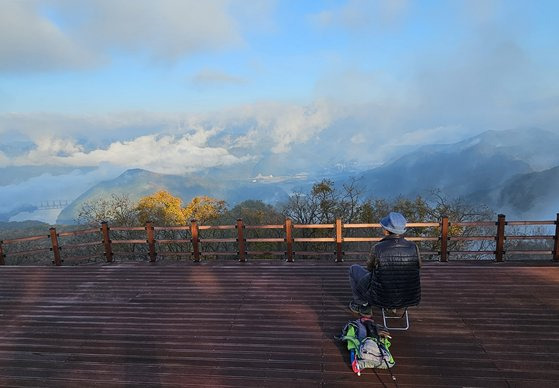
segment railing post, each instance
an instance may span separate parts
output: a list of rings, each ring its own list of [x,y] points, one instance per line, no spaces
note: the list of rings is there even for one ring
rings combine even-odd
[[[343,261],[342,240],[343,242],[342,231],[342,220],[338,218],[337,218],[335,222],[336,238],[336,262],[341,262]]]
[[[145,227],[147,236],[147,240],[149,251],[150,262],[155,262],[157,254],[155,250],[155,236],[153,224],[151,221],[147,221]]]
[[[555,261],[559,261],[559,212],[558,214],[557,212],[555,225],[556,225],[554,240],[553,260]],[[0,247],[0,253],[1,251],[1,245]]]
[[[441,242],[440,261],[443,262],[447,262],[448,260],[448,237],[449,225],[449,221],[447,216],[443,216],[441,220],[441,237],[440,235]]]
[[[503,262],[504,253],[505,231],[505,226],[506,222],[505,219],[505,215],[499,213],[497,222],[497,226],[496,245],[495,258],[497,262]]]
[[[53,251],[54,258],[53,262],[56,266],[60,266],[62,263],[60,252],[60,249],[58,240],[58,236],[55,228],[52,227],[49,229],[50,233],[50,237],[52,246],[51,250]]]
[[[112,248],[109,231],[110,231],[107,221],[103,221],[101,224],[101,230],[103,241],[105,251],[104,254],[106,258],[107,263],[109,263],[113,262],[113,255]]]
[[[2,246],[3,242],[4,241],[0,240],[0,265],[5,265],[5,263],[4,259],[5,255],[4,255]]]
[[[238,258],[240,262],[246,262],[245,240],[244,237],[244,225],[242,219],[238,219],[237,222],[236,227],[238,235],[237,239],[238,243]]]
[[[285,226],[284,224],[285,231],[285,235],[286,235],[285,239],[287,246],[287,254],[286,252],[288,262],[293,262],[293,245],[292,224],[292,220],[288,218],[285,221]]]
[[[192,253],[194,258],[195,263],[200,261],[200,249],[199,242],[200,244],[199,235],[199,231],[196,219],[192,219],[191,222],[190,228],[191,236],[191,241],[193,249]]]

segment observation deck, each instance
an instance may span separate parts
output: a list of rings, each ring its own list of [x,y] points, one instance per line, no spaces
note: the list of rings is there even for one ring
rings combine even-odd
[[[85,387],[324,387],[395,386],[386,370],[366,370],[360,378],[352,372],[344,345],[333,339],[352,316],[347,307],[351,294],[347,277],[349,263],[326,260],[298,260],[294,262],[251,260],[243,263],[220,260],[169,264],[162,262],[117,263],[76,266],[0,266],[0,386]],[[555,387],[559,386],[559,266],[552,262],[426,262],[422,271],[422,300],[420,306],[410,309],[411,328],[404,332],[393,331],[392,350],[397,365],[392,369],[399,387]]]

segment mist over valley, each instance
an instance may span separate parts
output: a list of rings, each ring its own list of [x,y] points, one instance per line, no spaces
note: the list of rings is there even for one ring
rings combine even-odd
[[[293,192],[307,192],[313,184],[323,179],[329,179],[339,186],[354,179],[364,198],[370,199],[381,198],[392,199],[399,196],[410,198],[421,196],[428,199],[434,189],[451,198],[460,198],[475,204],[486,205],[497,213],[504,213],[513,218],[552,219],[559,208],[559,203],[555,194],[559,188],[559,156],[552,151],[559,148],[559,136],[552,132],[538,129],[487,131],[452,144],[424,145],[372,169],[359,169],[354,162],[329,166],[324,162],[314,171],[311,163],[306,171],[294,175],[290,164],[278,164],[271,174],[255,173],[264,166],[257,160],[245,163],[242,168],[225,166],[208,169],[201,173],[175,174],[156,173],[145,169],[130,169],[123,171],[108,166],[75,168],[50,166],[3,167],[1,222],[37,220],[53,224],[71,224],[76,222],[78,209],[86,202],[108,197],[112,194],[126,194],[134,201],[160,190],[166,190],[179,197],[186,203],[196,196],[206,195],[225,200],[230,207],[250,198],[274,205],[283,204]],[[50,199],[52,204],[56,199],[68,201],[67,206],[56,209],[43,209]],[[8,202],[12,193],[17,193],[17,202],[11,208]]]

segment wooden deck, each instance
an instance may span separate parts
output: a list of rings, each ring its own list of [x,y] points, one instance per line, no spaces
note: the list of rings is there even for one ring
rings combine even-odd
[[[347,273],[349,263],[317,262],[252,262],[247,263],[227,262],[167,265],[146,263],[72,267],[0,267],[0,386],[69,387],[298,387],[395,386],[387,371],[367,371],[359,378],[351,372],[346,349],[332,338],[352,316],[346,308],[350,295]],[[427,263],[422,273],[423,298],[420,307],[411,310],[411,329],[406,332],[393,332],[392,350],[397,364],[393,370],[399,387],[473,387],[559,387],[559,268],[558,264],[526,265],[504,263]]]

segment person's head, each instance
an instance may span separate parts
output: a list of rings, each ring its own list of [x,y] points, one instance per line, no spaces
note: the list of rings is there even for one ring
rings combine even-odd
[[[398,234],[398,235],[406,233],[406,220],[403,215],[397,212],[391,212],[379,222],[382,227],[384,234]]]

